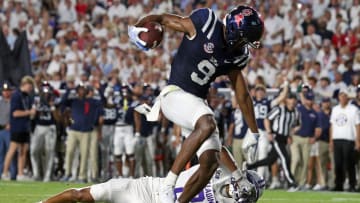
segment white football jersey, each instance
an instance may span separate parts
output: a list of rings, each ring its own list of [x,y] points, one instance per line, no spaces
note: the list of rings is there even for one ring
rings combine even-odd
[[[94,185],[90,187],[90,192],[95,201],[106,201],[114,203],[160,203],[159,194],[159,189],[165,178],[145,177],[137,179],[127,179],[125,178],[113,179],[105,183]],[[230,179],[231,173],[227,170],[222,168],[218,168],[211,180],[203,190],[190,201],[192,203],[214,203],[218,202],[225,203],[232,203],[235,201],[231,198],[223,197],[220,193],[222,186],[230,183]],[[197,165],[185,171],[180,174],[177,180],[174,191],[177,199],[180,196],[186,183],[189,179],[196,171],[200,165]]]

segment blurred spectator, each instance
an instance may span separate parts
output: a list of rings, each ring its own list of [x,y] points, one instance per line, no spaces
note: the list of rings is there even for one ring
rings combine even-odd
[[[360,114],[359,109],[355,106],[349,103],[348,95],[348,91],[345,89],[341,89],[338,96],[339,104],[333,107],[330,119],[331,126],[330,137],[330,149],[333,150],[335,165],[335,191],[343,191],[343,187],[346,176],[349,180],[349,191],[355,191],[356,182],[355,163],[355,150],[360,152]]]
[[[268,47],[272,46],[276,44],[281,44],[281,37],[284,30],[282,23],[282,19],[277,15],[277,7],[274,5],[273,5],[269,8],[269,12],[268,14],[265,18],[264,23],[266,28],[264,40],[264,45]]]
[[[80,182],[85,182],[87,178],[87,169],[89,152],[90,140],[90,135],[94,127],[95,121],[97,119],[97,115],[96,111],[97,101],[91,98],[87,98],[87,90],[83,84],[79,84],[76,88],[75,93],[73,89],[68,89],[62,99],[62,102],[65,108],[70,108],[71,114],[71,124],[69,128],[68,132],[65,163],[65,175],[63,179],[64,181],[68,181],[70,179],[72,163],[74,158],[74,153],[76,148],[80,148],[80,155],[81,157],[80,164],[79,177],[72,177],[75,181],[76,179]],[[73,176],[76,174],[72,174]]]
[[[34,117],[36,113],[36,109],[32,107],[33,101],[30,95],[35,87],[35,83],[33,78],[29,76],[22,77],[20,88],[15,91],[12,95],[11,99],[10,112],[10,128],[11,140],[9,148],[6,155],[2,175],[2,179],[6,180],[10,180],[9,169],[10,165],[16,151],[18,151],[18,169],[17,180],[28,180],[28,177],[24,175],[24,171],[26,160],[27,155],[29,147],[31,127],[30,124],[30,117]]]
[[[260,136],[259,138],[258,149],[258,155],[257,159],[260,160],[265,159],[270,149],[270,144],[268,138],[266,134],[266,130],[264,124],[264,120],[270,111],[273,106],[271,101],[266,98],[266,90],[265,86],[264,86],[259,85],[255,87],[255,97],[253,98],[254,108],[255,115]],[[265,167],[259,167],[257,170],[260,175],[264,177],[268,174],[268,169]]]
[[[321,132],[320,126],[320,122],[316,112],[313,109],[312,104],[313,106],[314,95],[312,90],[303,91],[300,95],[301,99],[301,104],[296,108],[299,112],[300,116],[300,127],[295,133],[292,137],[291,152],[292,156],[291,163],[291,169],[298,183],[302,186],[304,186],[306,181],[306,176],[308,167],[308,163],[310,155],[311,145],[315,143],[315,139]]]
[[[12,89],[9,83],[4,82],[2,85],[1,91],[2,93],[0,99],[0,112],[2,112],[0,115],[0,174],[2,174],[5,158],[5,156],[9,148],[10,142],[10,102],[12,93]],[[16,176],[16,159],[13,159],[10,166],[10,178],[15,180]]]
[[[135,170],[137,175],[135,176],[140,176],[140,174],[144,174],[141,176],[150,176],[157,175],[154,173],[155,165],[155,156],[156,144],[155,139],[156,141],[156,134],[155,136],[156,130],[155,123],[147,121],[145,115],[140,115],[140,122],[141,124],[140,137],[137,138],[135,157],[136,163],[136,168]],[[145,95],[140,98],[140,103],[145,103],[151,106],[151,97],[146,95]],[[140,172],[142,168],[143,173]]]
[[[59,21],[63,23],[72,23],[76,21],[76,14],[75,5],[72,3],[75,1],[69,0],[63,0],[59,2],[58,9]]]
[[[89,149],[88,178],[88,182],[91,182],[98,181],[99,175],[99,168],[98,143],[101,141],[102,137],[103,114],[102,93],[98,90],[96,89],[97,85],[92,85],[91,87],[87,87],[88,90],[87,97],[92,99],[95,100],[91,113],[93,114],[90,116],[94,118],[93,129],[90,134]]]
[[[45,182],[50,182],[52,174],[55,155],[56,137],[56,120],[59,120],[59,116],[56,111],[55,100],[57,96],[53,89],[48,82],[45,81],[39,88],[39,95],[36,95],[34,103],[36,110],[36,114],[34,120],[35,128],[31,138],[30,149],[30,154],[33,172],[33,180],[42,180]]]
[[[331,102],[330,98],[326,97],[324,97],[321,102],[321,109],[319,113],[318,111],[318,116],[320,120],[321,132],[321,133],[320,137],[317,137],[318,142],[319,146],[319,151],[320,169],[321,167],[323,177],[320,178],[324,179],[321,181],[325,184],[320,186],[319,190],[320,189],[329,188],[335,184],[329,180],[333,180],[334,172],[334,167],[332,167],[329,171],[329,164],[332,166],[334,165],[333,161],[334,161],[333,157],[330,151],[329,152],[330,130],[330,124],[331,106]]]
[[[116,122],[114,138],[113,142],[114,148],[114,160],[117,171],[117,175],[120,177],[124,177],[123,168],[123,155],[125,155],[125,160],[129,168],[129,177],[135,177],[135,156],[134,158],[135,150],[136,140],[134,136],[140,136],[140,129],[139,120],[135,120],[135,115],[139,115],[134,112],[134,108],[138,105],[138,101],[134,101],[134,98],[132,97],[132,93],[127,85],[124,85],[120,87],[119,97],[120,95],[119,101],[116,102],[118,110],[117,122]],[[135,125],[138,128],[133,129]],[[134,134],[135,131],[138,134]]]
[[[238,165],[238,166],[242,166],[244,162],[246,162],[245,152],[244,152],[242,147],[243,141],[244,138],[248,130],[248,127],[246,123],[238,106],[237,107],[236,105],[231,114],[231,118],[228,130],[228,136],[226,142],[226,146],[227,146],[231,147],[235,160]]]

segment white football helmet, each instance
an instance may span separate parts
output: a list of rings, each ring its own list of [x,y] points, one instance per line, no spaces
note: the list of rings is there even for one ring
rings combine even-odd
[[[243,172],[246,177],[236,181],[232,178],[229,191],[230,194],[235,201],[237,203],[255,203],[259,199],[262,194],[264,189],[265,189],[265,182],[264,178],[257,174],[257,172],[252,170],[244,170]]]

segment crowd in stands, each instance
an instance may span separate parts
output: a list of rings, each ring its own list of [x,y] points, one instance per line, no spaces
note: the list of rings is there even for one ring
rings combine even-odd
[[[166,84],[172,60],[182,39],[183,35],[167,29],[160,46],[145,52],[139,50],[128,41],[127,28],[144,15],[168,12],[181,15],[188,15],[195,9],[205,7],[213,9],[220,20],[231,9],[240,4],[249,4],[258,10],[264,20],[265,30],[260,49],[250,49],[251,57],[244,72],[254,99],[260,89],[268,100],[278,99],[286,88],[287,94],[296,94],[299,112],[314,120],[313,131],[302,133],[301,128],[307,128],[300,118],[300,125],[290,133],[295,139],[289,140],[291,160],[291,170],[296,180],[303,188],[320,190],[334,188],[341,191],[343,183],[352,192],[360,185],[360,144],[360,0],[341,1],[337,0],[261,0],[257,1],[245,0],[91,0],[14,0],[0,1],[0,26],[10,47],[14,47],[18,32],[26,31],[34,77],[34,106],[38,115],[29,114],[33,119],[30,140],[30,161],[21,164],[26,175],[36,180],[90,181],[98,181],[119,176],[138,177],[144,175],[165,176],[181,145],[181,130],[163,118],[160,122],[151,123],[133,110],[141,103],[151,104],[156,96]],[[236,122],[236,105],[230,101],[232,96],[221,88],[231,88],[226,75],[215,80],[209,92],[208,101],[215,113],[224,145],[231,147],[235,138],[235,130],[244,127],[242,121]],[[36,167],[42,161],[35,161],[41,152],[32,146],[34,134],[41,132],[37,125],[49,125],[35,122],[43,109],[39,107],[44,98],[52,120],[51,124],[56,141],[50,151],[52,165]],[[329,127],[336,128],[337,122],[347,122],[349,117],[333,118],[330,112],[338,105],[349,105],[355,106],[354,122],[350,124],[349,138],[330,136]],[[277,162],[263,170],[271,188],[279,188],[286,175]],[[344,140],[354,142],[353,150],[333,161],[334,139]],[[9,162],[6,169],[0,168],[4,178],[15,178],[16,174],[3,174],[16,169]],[[265,113],[260,109],[255,111],[257,115],[264,114],[264,119],[274,106],[269,104]],[[130,132],[133,141],[125,136],[114,138],[114,134],[124,133]],[[351,163],[339,163],[337,159],[347,159],[349,154],[353,155]],[[8,123],[0,123],[1,131],[8,130]],[[290,96],[283,96],[275,105],[280,105]],[[5,153],[5,145],[0,145],[0,155]],[[348,168],[335,168],[335,164],[348,166]],[[302,145],[300,139],[296,141],[297,137],[307,138]],[[45,142],[35,146],[45,148]],[[5,155],[0,157],[0,163],[4,162]],[[229,134],[234,135],[234,139],[229,139]],[[243,153],[233,148],[233,152]],[[3,92],[9,90],[3,86]],[[84,135],[90,138],[83,140]],[[348,102],[344,102],[344,94]],[[245,134],[237,137],[242,139]]]

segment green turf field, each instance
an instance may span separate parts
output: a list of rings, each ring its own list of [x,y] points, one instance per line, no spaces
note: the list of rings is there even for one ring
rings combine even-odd
[[[50,183],[32,182],[6,182],[0,181],[0,203],[34,203],[45,198],[57,193],[67,188],[76,187],[83,187],[87,185],[54,182]],[[319,203],[332,202],[355,203],[360,203],[360,193],[346,193],[324,192],[302,192],[288,193],[284,191],[280,190],[266,190],[259,203]]]

